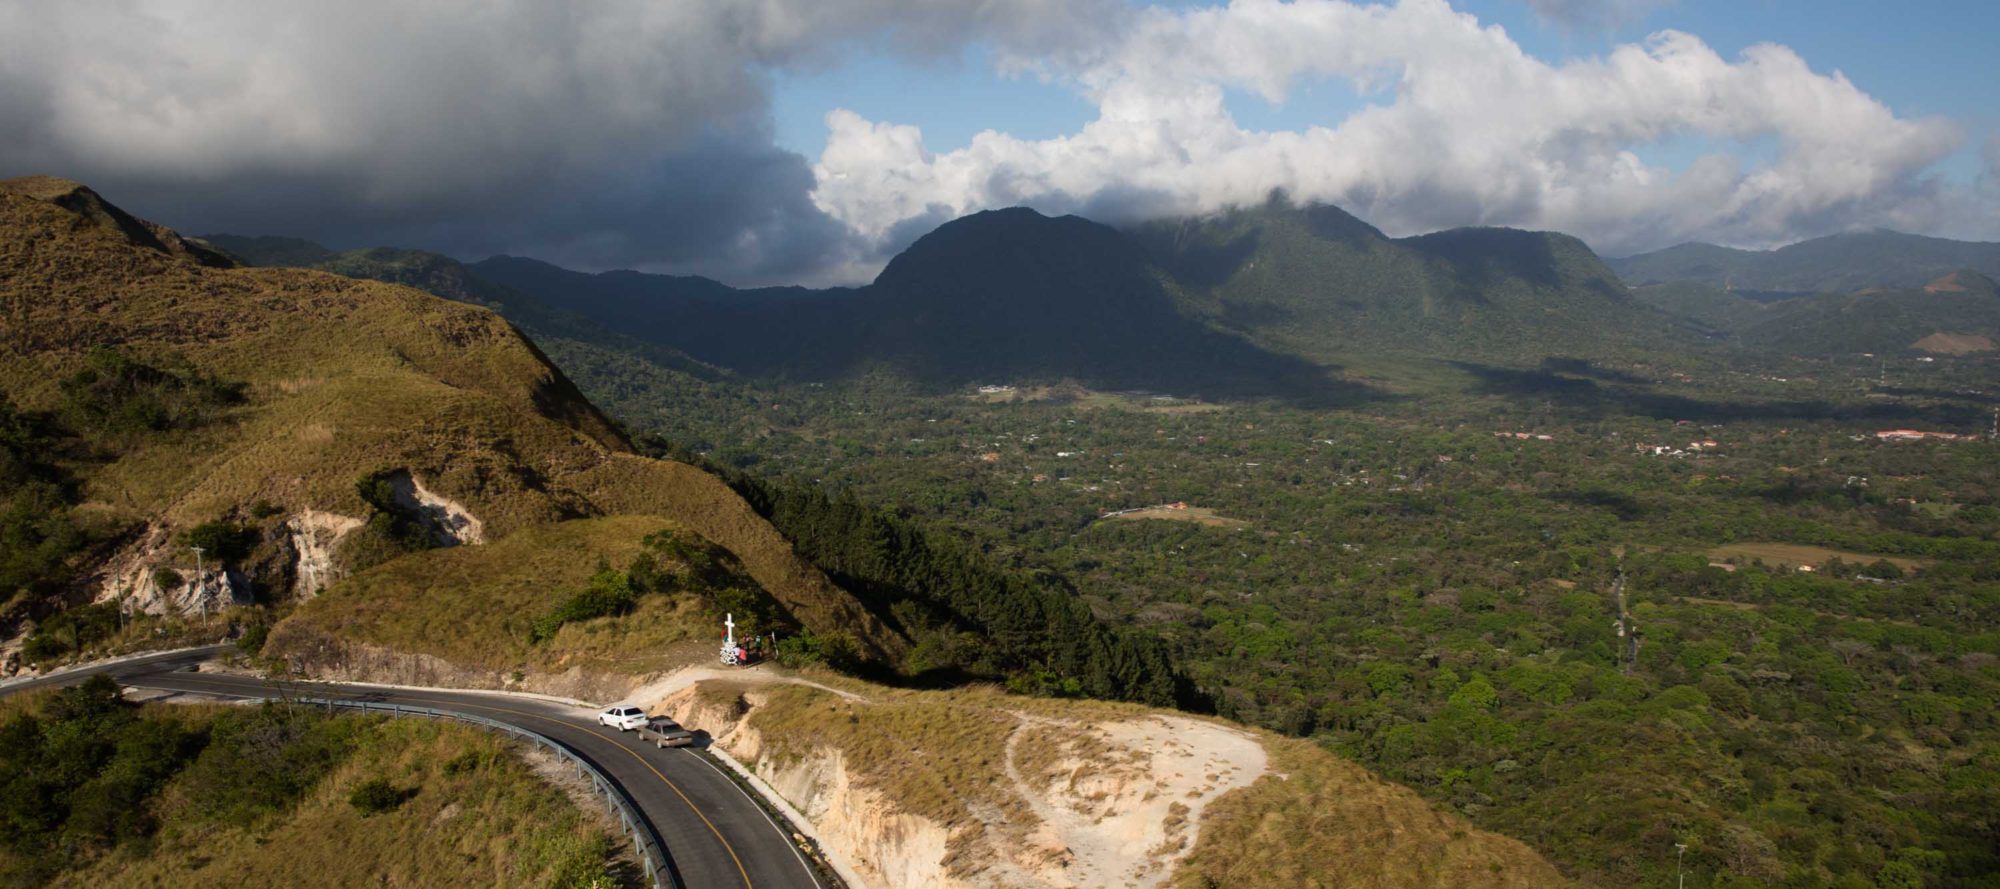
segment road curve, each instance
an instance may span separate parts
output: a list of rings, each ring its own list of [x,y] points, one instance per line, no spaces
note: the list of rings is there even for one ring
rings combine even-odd
[[[83,668],[0,688],[0,696],[39,687],[76,683],[95,673],[108,673],[125,685],[152,690],[226,698],[314,697],[404,704],[473,715],[513,725],[563,742],[622,787],[665,843],[680,881],[691,889],[825,889],[788,835],[743,789],[691,748],[661,750],[639,742],[635,734],[596,725],[593,711],[538,699],[445,690],[407,690],[323,683],[282,684],[247,676],[192,671],[195,664],[214,655],[219,649],[198,649]]]

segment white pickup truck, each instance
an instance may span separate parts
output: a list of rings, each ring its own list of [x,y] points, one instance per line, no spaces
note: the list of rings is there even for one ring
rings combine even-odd
[[[671,719],[656,716],[651,718],[647,723],[639,728],[639,734],[642,739],[653,741],[657,748],[679,747],[693,744],[696,736],[691,732],[684,729]]]

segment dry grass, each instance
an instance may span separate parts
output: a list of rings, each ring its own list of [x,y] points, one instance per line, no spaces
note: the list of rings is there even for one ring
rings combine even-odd
[[[808,686],[784,685],[761,691],[769,700],[751,712],[750,723],[780,762],[838,749],[857,778],[909,811],[951,827],[969,820],[972,806],[1019,807],[1007,788],[1005,773],[1006,739],[1019,722],[977,691],[962,699],[954,694],[899,692],[871,688],[868,702],[856,703]]]
[[[633,614],[565,626],[551,641],[538,645],[528,642],[531,623],[587,584],[602,559],[620,569],[641,551],[644,536],[678,525],[658,517],[620,516],[557,523],[525,529],[492,544],[433,550],[408,555],[364,571],[300,607],[273,638],[273,645],[282,651],[286,634],[307,630],[411,653],[432,655],[471,668],[559,671],[575,666],[606,672],[643,673],[672,665],[663,660],[666,649],[709,631],[707,616],[691,596],[647,595]]]
[[[1805,545],[1775,543],[1743,543],[1719,546],[1706,551],[1707,556],[1718,561],[1733,559],[1745,563],[1761,561],[1770,566],[1781,568],[1795,568],[1808,565],[1818,567],[1835,558],[1852,565],[1865,565],[1880,560],[1886,561],[1905,571],[1916,571],[1933,564],[1928,560],[1886,556]]]
[[[57,883],[82,886],[178,887],[301,886],[388,886],[465,887],[543,885],[561,860],[605,834],[595,815],[585,815],[560,791],[544,782],[500,740],[468,727],[418,720],[384,722],[369,732],[361,750],[288,814],[253,829],[209,825],[182,831],[171,816],[173,790],[163,802],[170,811],[155,847],[140,854],[114,853]],[[354,785],[378,776],[416,794],[392,812],[365,817],[347,802]],[[449,775],[444,765],[462,756],[480,763],[476,768]]]
[[[1174,874],[1174,886],[1190,889],[1225,886],[1234,889],[1333,889],[1338,886],[1377,889],[1456,886],[1553,888],[1570,885],[1550,863],[1518,841],[1472,828],[1461,818],[1438,810],[1410,789],[1380,780],[1360,767],[1304,741],[1263,736],[1274,773],[1212,802],[1204,813],[1195,849]]]
[[[139,244],[105,212],[67,209],[55,200],[95,207],[96,198],[59,179],[0,182],[0,391],[28,410],[58,406],[58,382],[82,366],[92,348],[114,344],[137,359],[159,363],[186,362],[203,373],[247,385],[248,401],[201,428],[146,437],[108,462],[79,465],[89,514],[109,524],[159,523],[178,530],[268,501],[286,509],[364,515],[354,482],[368,472],[402,468],[479,518],[491,540],[575,517],[626,514],[664,516],[735,554],[754,578],[817,632],[848,632],[880,653],[897,650],[904,643],[794,552],[789,544],[719,480],[688,466],[630,456],[621,435],[506,321],[485,308],[444,300],[410,288],[304,270],[212,268]],[[427,629],[448,636],[453,627],[440,621]]]

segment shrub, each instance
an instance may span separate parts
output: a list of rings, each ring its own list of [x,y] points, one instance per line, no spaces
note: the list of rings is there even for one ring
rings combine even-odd
[[[120,621],[117,603],[106,602],[80,606],[47,618],[23,646],[22,655],[25,660],[35,662],[61,656],[73,651],[80,651],[116,634]]]
[[[637,597],[627,574],[601,566],[584,591],[575,594],[533,624],[530,633],[530,642],[539,643],[553,637],[564,624],[630,613],[636,605]]]
[[[225,519],[203,523],[181,534],[181,541],[185,546],[202,548],[204,560],[219,563],[239,562],[247,557],[258,541],[258,531]]]
[[[245,385],[220,381],[184,365],[164,369],[141,362],[114,349],[102,348],[90,353],[85,368],[59,382],[63,398],[62,415],[67,426],[100,443],[121,443],[146,433],[188,428],[204,423],[222,407],[244,402]]]
[[[246,628],[236,642],[238,649],[244,653],[253,656],[259,653],[267,640],[270,629],[268,625],[261,623],[257,623]]]
[[[361,783],[350,794],[349,801],[353,808],[369,816],[388,812],[400,807],[404,802],[415,795],[415,790],[398,788],[385,779],[375,778]]]

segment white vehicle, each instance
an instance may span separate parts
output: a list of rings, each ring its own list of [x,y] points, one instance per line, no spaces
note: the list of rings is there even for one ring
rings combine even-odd
[[[597,718],[601,725],[616,728],[622,732],[638,729],[646,725],[649,719],[642,709],[632,705],[615,705],[601,711]]]

